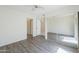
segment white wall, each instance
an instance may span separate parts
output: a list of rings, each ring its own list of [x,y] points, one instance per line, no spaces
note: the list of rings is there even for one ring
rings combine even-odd
[[[16,10],[12,10],[6,7],[4,7],[0,6],[0,46],[1,46],[12,43],[18,41],[28,38],[26,36],[27,31],[26,33],[27,30],[26,27],[26,19],[27,15],[24,13],[20,12]]]
[[[74,17],[73,19],[74,15],[66,15],[64,16],[53,16],[48,18],[47,20],[48,26],[47,24],[48,30],[48,32],[56,33],[61,34],[70,35],[74,35]]]

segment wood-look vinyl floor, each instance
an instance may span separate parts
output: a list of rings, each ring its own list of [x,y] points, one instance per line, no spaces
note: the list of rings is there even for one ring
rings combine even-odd
[[[78,53],[77,49],[75,48],[70,47],[66,46],[63,45],[56,42],[56,35],[52,35],[53,38],[50,38],[46,40],[46,38],[45,40],[43,36],[38,36],[33,38],[29,36],[28,35],[28,39],[24,40],[11,44],[1,47],[0,48],[0,53],[66,53],[64,52],[71,53]],[[50,37],[51,37],[51,36],[50,35]]]

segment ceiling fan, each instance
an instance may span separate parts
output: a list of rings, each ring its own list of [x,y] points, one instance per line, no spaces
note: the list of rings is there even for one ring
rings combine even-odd
[[[33,11],[38,10],[43,10],[44,8],[38,5],[34,5],[32,9]]]
[[[40,6],[36,5],[33,6],[36,8],[42,8]]]

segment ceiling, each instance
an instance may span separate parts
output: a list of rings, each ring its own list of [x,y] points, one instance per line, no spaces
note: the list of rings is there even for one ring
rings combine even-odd
[[[77,5],[37,5],[40,7],[35,9],[34,5],[6,5],[2,7],[4,7],[10,8],[11,9],[16,10],[27,13],[32,14],[49,14],[54,15],[67,13],[71,12],[75,12],[79,11],[79,6]],[[0,5],[0,7],[1,7],[1,6]]]
[[[60,8],[67,6],[65,5],[39,5],[39,7],[37,9],[33,10],[35,5],[7,5],[9,6],[5,5],[7,6],[3,6],[6,7],[20,11],[25,12],[32,13],[35,12],[33,13],[38,13],[42,12],[40,13],[44,12],[49,13],[47,12],[53,11]],[[40,7],[42,8],[39,8]]]

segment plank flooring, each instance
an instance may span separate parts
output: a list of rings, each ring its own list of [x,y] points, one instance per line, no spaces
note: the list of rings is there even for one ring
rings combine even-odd
[[[61,44],[57,42],[56,41],[57,36],[55,34],[53,35],[49,36],[51,35],[49,35],[48,39],[47,40],[43,38],[45,37],[42,36],[38,36],[33,38],[29,36],[27,37],[29,38],[18,42],[13,43],[2,47],[0,47],[0,53],[78,53],[77,49],[75,48],[69,47]],[[53,36],[52,37],[51,39],[51,36]]]

